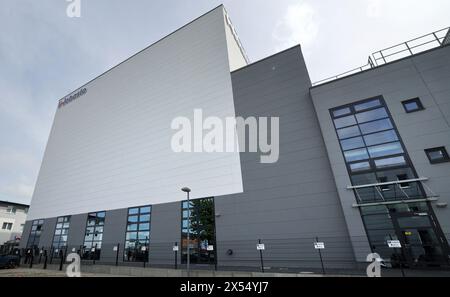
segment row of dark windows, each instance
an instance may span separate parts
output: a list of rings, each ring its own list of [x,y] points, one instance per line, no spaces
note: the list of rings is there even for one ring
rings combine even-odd
[[[182,201],[181,247],[182,261],[186,261],[187,251],[187,226],[189,222],[191,253],[192,263],[214,263],[215,259],[215,252],[211,252],[210,248],[214,246],[215,241],[214,200],[213,198],[191,200],[189,208],[187,201]],[[127,224],[125,234],[125,246],[123,250],[123,261],[146,261],[149,252],[151,223],[151,214],[152,206],[145,206],[129,208],[127,214]],[[94,260],[99,260],[102,245],[106,213],[105,211],[88,213],[83,246],[79,249],[83,259]],[[68,234],[71,216],[58,217],[55,229],[52,243],[53,253],[60,253],[67,246]],[[37,249],[43,228],[44,220],[33,220],[27,247]]]

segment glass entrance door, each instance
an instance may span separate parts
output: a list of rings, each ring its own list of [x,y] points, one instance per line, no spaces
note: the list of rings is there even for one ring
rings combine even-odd
[[[424,212],[422,213],[401,213],[393,215],[392,217],[395,228],[402,245],[402,250],[407,263],[411,267],[429,267],[446,265],[448,262],[447,255],[446,240],[440,236],[438,231],[433,224],[432,218],[429,213]]]

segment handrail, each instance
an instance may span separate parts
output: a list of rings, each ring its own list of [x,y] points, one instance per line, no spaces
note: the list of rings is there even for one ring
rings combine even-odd
[[[367,65],[365,65],[340,74],[313,83],[312,85],[315,86],[332,81],[367,70],[392,62],[405,57],[411,56],[430,49],[450,44],[450,27],[449,27],[421,36],[399,44],[389,47],[373,53],[369,56]],[[427,38],[431,38],[431,39],[418,44],[413,44],[413,42],[424,39]],[[424,47],[426,45],[430,45],[433,43],[436,45],[434,46],[420,50],[420,47]],[[393,52],[388,51],[395,49],[399,49]],[[395,57],[391,60],[387,58]],[[399,58],[399,54],[403,54]],[[412,50],[418,50],[415,52]]]

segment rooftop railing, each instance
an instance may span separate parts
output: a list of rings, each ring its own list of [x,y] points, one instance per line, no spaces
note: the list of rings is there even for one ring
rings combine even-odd
[[[345,77],[389,63],[404,58],[438,47],[450,44],[450,27],[449,27],[419,37],[385,49],[372,53],[372,55],[368,57],[368,61],[366,65],[354,69],[313,83],[313,86],[315,86]]]

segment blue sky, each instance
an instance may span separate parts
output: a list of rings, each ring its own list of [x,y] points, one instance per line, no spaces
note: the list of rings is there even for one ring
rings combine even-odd
[[[219,1],[211,0],[132,0],[81,0],[81,18],[68,18],[66,14],[67,2],[63,0],[2,0],[0,7],[0,199],[25,203],[30,201],[36,179],[57,104],[57,100],[133,54],[221,3],[225,5],[250,59],[255,61],[301,42],[312,81],[319,80],[365,64],[369,54],[375,51],[442,28],[450,26],[448,19],[450,0],[421,1],[417,0],[242,0]]]

